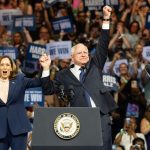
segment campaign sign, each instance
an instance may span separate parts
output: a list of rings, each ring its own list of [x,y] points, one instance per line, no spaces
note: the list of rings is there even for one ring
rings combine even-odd
[[[73,32],[73,23],[72,19],[68,16],[64,17],[63,17],[52,19],[51,21],[54,34],[57,34],[61,32],[59,31],[63,31],[62,30],[67,33],[72,32]]]
[[[104,86],[105,86],[111,91],[116,91],[114,92],[118,91],[119,85],[118,87],[119,84],[117,82],[116,77],[113,76],[108,74],[104,74],[102,75],[102,79]]]
[[[25,92],[24,103],[25,107],[30,107],[37,103],[39,106],[44,106],[44,97],[42,93],[42,90],[39,86],[39,88],[31,88],[26,90]]]
[[[84,1],[84,6],[88,8],[88,10],[101,10],[101,9],[104,4],[104,0],[84,0],[83,3]]]
[[[143,49],[142,55],[144,59],[150,62],[150,46],[144,46]]]
[[[56,58],[61,59],[70,59],[71,57],[71,52],[72,42],[70,41],[61,41],[59,42],[52,42],[47,44],[46,47],[46,52],[47,50],[50,55],[52,61],[53,60]]]
[[[85,7],[89,8],[87,9],[91,11],[92,10],[101,10],[104,5],[116,6],[120,5],[119,4],[118,0],[84,0],[83,2]]]
[[[22,15],[22,11],[17,9],[3,9],[5,10],[0,10],[0,24],[6,26],[11,26],[13,24],[13,20],[14,16],[17,16]]]
[[[43,0],[44,2],[45,7],[48,8],[55,4],[59,2],[66,2],[66,0]]]
[[[4,47],[0,46],[0,56],[6,55],[12,58],[12,59],[16,59],[17,57],[17,48],[13,47]]]
[[[35,18],[33,15],[28,15],[24,16],[15,16],[13,20],[13,30],[16,31],[22,31],[24,27],[25,29],[25,27],[30,31],[34,31],[36,29]]]
[[[120,5],[119,4],[118,0],[104,0],[104,5],[116,6]]]
[[[46,53],[46,46],[44,45],[42,45],[30,43],[28,44],[27,53],[27,60],[37,61],[39,59],[42,54]]]
[[[25,60],[23,63],[22,71],[23,70],[25,72],[29,73],[33,73],[39,71],[40,67],[40,63],[39,65],[38,60],[36,61],[29,60]]]
[[[139,106],[135,104],[128,103],[127,109],[126,112],[126,117],[134,116],[134,117],[138,118],[139,116]]]
[[[40,69],[39,60],[40,56],[44,54],[45,52],[46,54],[46,46],[44,45],[42,45],[30,43],[28,45],[26,59],[23,64],[23,70],[26,72],[32,73],[39,70]]]
[[[150,29],[150,12],[148,12],[146,18],[145,28]]]

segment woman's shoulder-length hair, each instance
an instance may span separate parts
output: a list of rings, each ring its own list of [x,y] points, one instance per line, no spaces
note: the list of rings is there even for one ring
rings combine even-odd
[[[12,70],[10,74],[9,79],[14,79],[17,75],[18,71],[17,67],[15,63],[11,57],[6,55],[2,55],[4,56],[0,56],[0,61],[1,63],[2,59],[7,58],[9,59],[11,66]]]

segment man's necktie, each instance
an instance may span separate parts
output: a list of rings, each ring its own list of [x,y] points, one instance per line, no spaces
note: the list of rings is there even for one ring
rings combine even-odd
[[[81,67],[79,70],[81,71],[79,77],[81,83],[83,83],[85,73],[85,69]]]
[[[91,104],[90,97],[87,91],[84,89],[85,98],[87,105],[87,107],[91,107]],[[81,83],[83,83],[84,78],[85,76],[84,77],[85,73],[85,68],[80,67],[82,68],[78,69],[81,71],[79,77]]]

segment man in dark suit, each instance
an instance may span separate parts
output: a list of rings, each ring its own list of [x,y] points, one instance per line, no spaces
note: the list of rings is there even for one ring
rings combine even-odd
[[[64,90],[67,91],[71,85],[73,88],[74,95],[70,101],[70,106],[73,107],[98,107],[100,108],[100,112],[102,128],[103,145],[100,150],[110,150],[112,149],[111,138],[111,122],[109,114],[112,111],[117,107],[115,102],[113,98],[106,88],[105,87],[102,82],[102,71],[107,58],[107,52],[109,40],[109,26],[111,13],[112,9],[108,6],[104,6],[103,9],[103,21],[101,35],[99,38],[99,42],[98,42],[95,54],[90,58],[89,55],[87,47],[81,43],[78,44],[73,47],[71,51],[72,63],[71,67],[63,70],[59,71],[56,76],[55,83],[58,85],[62,85],[64,86]],[[53,85],[52,81],[49,80],[49,77],[45,77],[47,78],[42,78],[42,84],[43,90],[45,94],[50,94],[54,92],[55,92],[55,87]],[[45,61],[44,59],[40,61]],[[84,72],[84,74],[83,74],[80,72]],[[80,78],[82,74],[82,79]]]

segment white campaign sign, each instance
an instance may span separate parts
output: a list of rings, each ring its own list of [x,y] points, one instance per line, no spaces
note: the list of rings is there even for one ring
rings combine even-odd
[[[54,58],[63,59],[70,59],[71,57],[71,52],[72,42],[70,41],[61,41],[59,42],[52,42],[47,44],[46,47],[46,51],[48,51],[52,60],[56,59]]]
[[[13,20],[13,16],[17,16],[22,15],[22,14],[21,10],[13,9],[8,9],[6,10],[0,10],[0,23],[1,25],[8,26],[12,25]]]
[[[143,58],[150,62],[150,46],[146,46],[144,47],[143,48],[143,53],[142,54]]]

